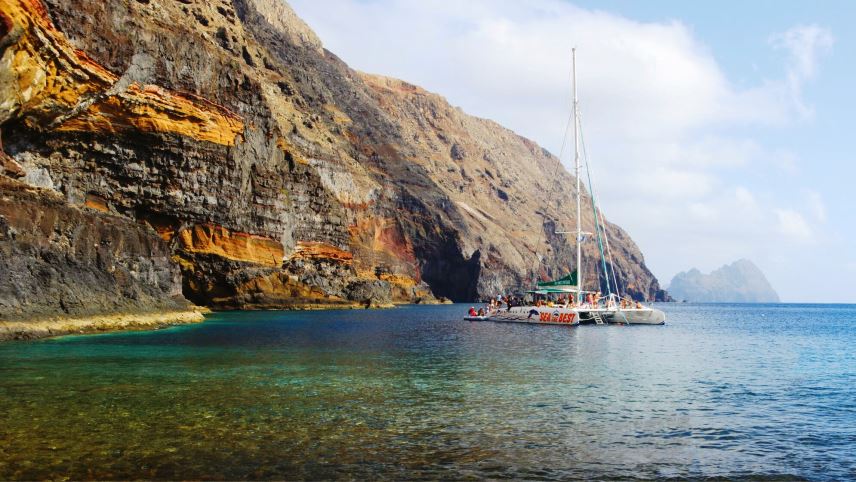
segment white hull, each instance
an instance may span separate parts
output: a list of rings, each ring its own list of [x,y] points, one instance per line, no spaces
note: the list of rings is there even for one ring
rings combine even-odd
[[[651,308],[642,308],[638,309],[610,310],[613,312],[609,320],[610,323],[629,324],[656,325],[661,325],[665,324],[665,314],[663,311]]]
[[[586,324],[596,323],[595,313],[599,316],[603,322],[613,324],[665,325],[665,313],[660,310],[646,307],[640,308],[618,309],[614,308],[580,309],[581,323]]]
[[[582,323],[591,324],[605,323],[618,324],[651,325],[660,325],[665,324],[665,314],[660,310],[649,308],[616,309],[612,308],[571,308],[536,306],[517,306],[510,309],[501,309],[491,312],[487,316],[468,317],[464,319],[471,321],[513,322],[518,323],[563,325],[570,326]]]
[[[509,310],[501,309],[491,312],[487,317],[487,321],[500,322],[561,325],[570,326],[579,324],[579,314],[575,309],[567,308],[563,308],[527,306],[516,306]]]

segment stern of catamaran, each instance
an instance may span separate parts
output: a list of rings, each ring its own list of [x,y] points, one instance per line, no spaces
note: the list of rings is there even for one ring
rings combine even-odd
[[[613,310],[610,322],[615,323],[626,324],[664,325],[666,320],[666,316],[664,312],[655,308],[642,306],[641,308],[619,309]]]

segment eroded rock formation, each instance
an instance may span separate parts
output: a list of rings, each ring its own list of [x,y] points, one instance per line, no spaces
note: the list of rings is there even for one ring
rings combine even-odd
[[[781,300],[761,270],[749,260],[741,259],[705,274],[694,268],[677,274],[673,277],[669,289],[670,293],[678,300],[694,302],[725,302],[748,303],[777,303]]]
[[[554,231],[569,227],[572,178],[562,168],[556,173],[556,158],[530,141],[494,123],[466,115],[440,97],[404,82],[355,72],[328,51],[309,28],[281,0],[135,0],[0,0],[0,121],[4,174],[56,195],[71,209],[86,209],[149,231],[167,248],[187,300],[217,308],[259,308],[387,305],[396,302],[434,301],[438,296],[461,301],[522,288],[535,277],[565,274],[573,259],[571,244]],[[632,295],[647,299],[664,296],[634,243],[619,227],[609,225],[619,277]],[[587,270],[594,270],[595,246],[585,247]]]

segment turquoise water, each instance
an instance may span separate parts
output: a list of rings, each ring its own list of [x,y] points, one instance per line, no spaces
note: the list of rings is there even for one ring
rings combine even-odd
[[[461,322],[466,306],[414,306],[382,311],[258,312],[219,313],[202,324],[158,331],[71,337],[0,345],[0,479],[91,478],[103,479],[446,478],[619,479],[681,477],[856,479],[856,305],[700,305],[666,304],[667,326],[540,326]]]

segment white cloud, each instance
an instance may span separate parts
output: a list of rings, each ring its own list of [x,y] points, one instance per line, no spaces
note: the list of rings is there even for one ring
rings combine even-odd
[[[792,102],[803,116],[809,116],[813,114],[811,107],[804,104],[802,100],[802,87],[804,82],[814,77],[817,71],[819,56],[830,51],[834,43],[834,38],[828,30],[817,25],[798,25],[784,32],[774,34],[769,37],[769,42],[774,48],[787,50],[789,57],[787,72],[786,86],[791,98]]]
[[[799,79],[810,79],[816,74],[819,54],[826,53],[832,48],[834,41],[832,34],[826,29],[817,25],[798,25],[784,32],[771,35],[769,40],[772,45],[777,48],[787,49],[790,53],[792,60],[789,71],[792,76]]]
[[[296,11],[315,29],[327,47],[357,69],[406,79],[443,95],[469,113],[495,120],[558,154],[570,105],[570,50],[577,47],[579,89],[586,146],[594,168],[597,193],[608,218],[626,228],[641,247],[650,266],[666,285],[671,275],[692,266],[708,270],[741,257],[774,259],[789,245],[796,251],[813,239],[816,224],[825,222],[826,212],[820,194],[806,190],[799,209],[793,209],[791,195],[768,179],[775,175],[792,176],[799,171],[800,158],[786,146],[765,144],[752,129],[775,129],[811,121],[813,108],[803,95],[805,84],[820,74],[820,59],[835,43],[830,31],[816,25],[799,26],[768,36],[771,55],[781,51],[783,74],[755,73],[761,79],[754,85],[732,83],[702,39],[683,21],[642,22],[601,11],[583,9],[560,0],[470,0],[466,2],[393,0],[290,0]]]
[[[778,226],[781,233],[799,241],[808,241],[812,240],[813,234],[809,225],[801,214],[793,210],[787,209],[776,209],[774,211],[778,220]]]
[[[754,218],[758,216],[761,212],[761,209],[755,197],[746,187],[738,186],[735,191],[736,210],[744,215],[750,215]]]
[[[804,189],[804,192],[808,209],[816,222],[825,223],[827,218],[826,209],[821,194],[816,191],[808,189]]]

